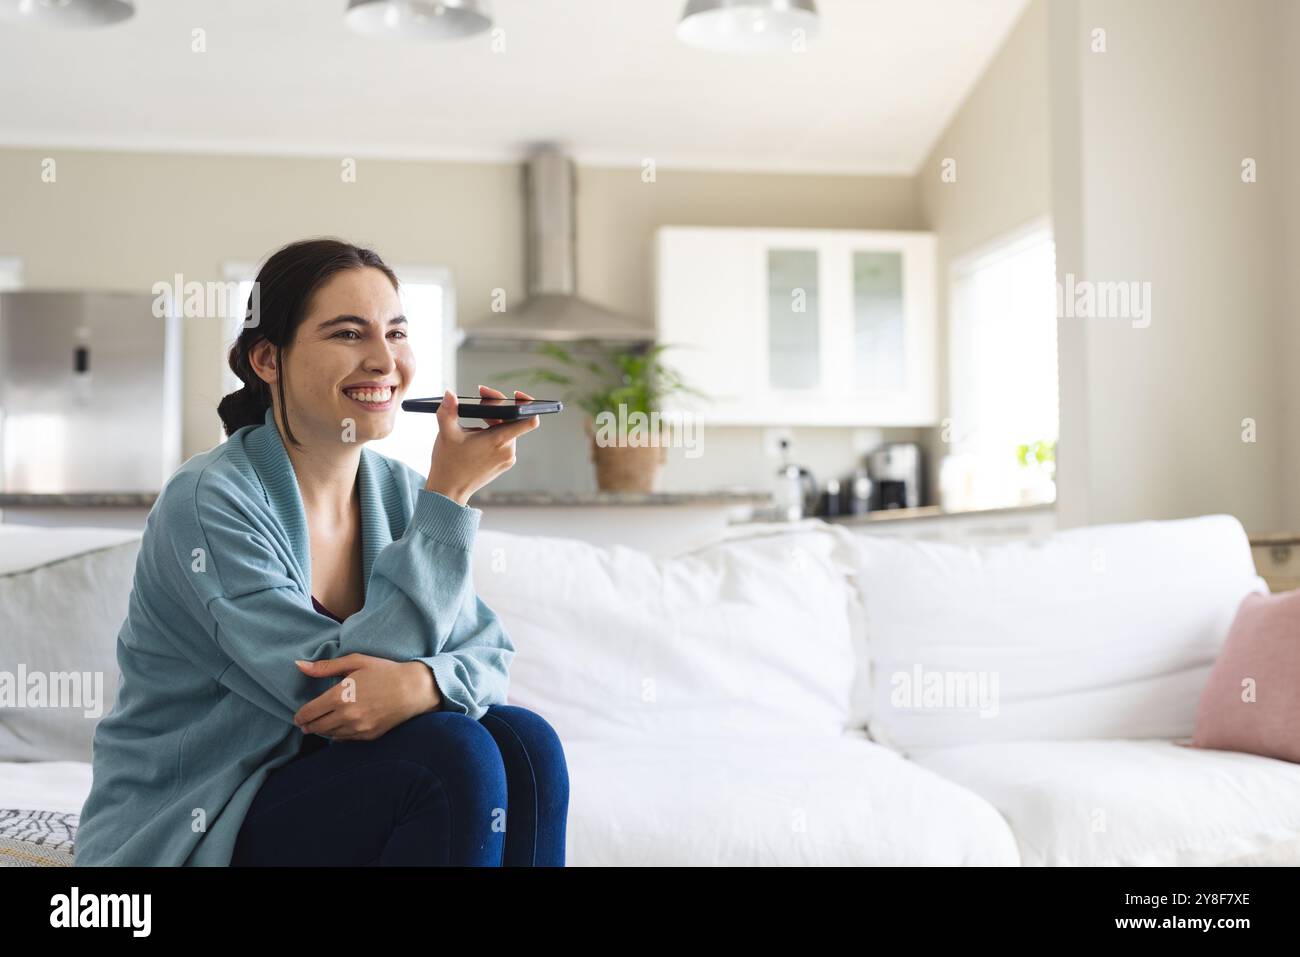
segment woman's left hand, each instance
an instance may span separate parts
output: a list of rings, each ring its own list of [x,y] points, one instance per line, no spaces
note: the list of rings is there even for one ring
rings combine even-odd
[[[295,714],[294,722],[305,733],[317,733],[336,740],[374,740],[412,717],[436,709],[442,701],[430,668],[422,661],[400,662],[374,656],[352,653],[339,658],[296,662],[305,675],[316,678],[344,675],[344,680],[305,705]]]

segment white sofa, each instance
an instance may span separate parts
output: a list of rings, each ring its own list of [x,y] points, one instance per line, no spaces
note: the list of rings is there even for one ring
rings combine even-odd
[[[1255,572],[1244,531],[1230,516],[1209,517],[1073,530],[1033,542],[974,547],[867,536],[819,522],[735,527],[716,541],[666,558],[563,539],[480,530],[475,553],[475,587],[503,619],[517,647],[508,700],[545,715],[564,740],[571,784],[568,864],[1170,865],[1300,863],[1300,764],[1188,747],[1198,696],[1242,596],[1267,589]],[[105,541],[103,533],[41,530],[45,552],[32,558],[31,532],[0,531],[0,672],[23,654],[30,670],[56,645],[81,649],[57,667],[107,668],[129,591],[134,541]],[[34,808],[70,829],[89,786],[89,718],[0,711],[0,861],[65,863],[56,833],[43,849],[31,843]],[[35,720],[49,727],[46,753],[29,751],[44,732]]]

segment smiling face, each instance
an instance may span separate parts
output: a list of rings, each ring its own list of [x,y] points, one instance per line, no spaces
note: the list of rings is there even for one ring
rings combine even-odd
[[[306,446],[353,441],[359,444],[386,436],[392,431],[399,404],[415,373],[415,362],[407,336],[407,324],[397,292],[383,271],[368,267],[343,269],[317,288],[291,345],[283,353],[288,420],[295,437]],[[257,359],[273,361],[274,349],[264,340],[254,347],[256,368],[264,364]],[[273,396],[277,393],[274,368],[261,375],[271,383]]]

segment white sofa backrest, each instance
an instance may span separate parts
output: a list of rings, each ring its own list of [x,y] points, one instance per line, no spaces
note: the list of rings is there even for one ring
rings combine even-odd
[[[517,647],[508,698],[545,715],[567,740],[618,734],[831,734],[869,722],[874,737],[903,751],[989,741],[1088,738],[1189,738],[1200,693],[1242,597],[1268,588],[1256,573],[1245,532],[1232,516],[1073,529],[1033,542],[965,547],[859,534],[817,522],[736,529],[724,539],[667,559],[620,547],[600,548],[574,540],[479,530],[474,569],[477,592],[503,619]],[[0,672],[92,671],[103,674],[103,713],[111,707],[117,687],[116,636],[126,611],[139,535],[87,530],[19,530],[0,526]],[[78,709],[0,712],[0,760],[88,760],[93,725]]]
[[[873,694],[871,730],[874,738],[904,751],[993,741],[1102,738],[1186,738],[1192,734],[1196,707],[1213,661],[1242,599],[1252,591],[1268,591],[1254,566],[1246,534],[1235,517],[1216,515],[1176,521],[1154,521],[1073,529],[1031,542],[965,546],[856,535]]]
[[[90,761],[94,727],[116,702],[119,678],[115,639],[126,616],[141,533],[93,529],[40,529],[0,525],[0,761]]]
[[[512,665],[509,701],[537,709],[569,740],[622,732],[709,735],[839,734],[844,725],[864,726],[863,704],[869,699],[860,626],[851,634],[850,612],[857,595],[847,581],[856,568],[853,551],[819,522],[754,527],[669,559],[622,547],[600,548],[574,540],[480,530],[475,549],[475,579],[479,594],[503,619],[519,652]],[[0,527],[0,673],[14,682],[21,665],[26,675],[89,671],[103,689],[97,715],[88,718],[81,709],[20,709],[0,714],[0,760],[89,760],[94,726],[115,702],[118,680],[116,639],[127,610],[141,534],[87,529],[24,529]]]
[[[516,646],[508,700],[543,714],[565,740],[658,734],[667,743],[689,736],[727,735],[838,734],[851,719],[851,690],[856,662],[850,629],[852,554],[826,528],[798,528],[722,541],[664,559],[622,546],[603,548],[574,540],[479,530],[473,574],[478,595],[500,616]]]

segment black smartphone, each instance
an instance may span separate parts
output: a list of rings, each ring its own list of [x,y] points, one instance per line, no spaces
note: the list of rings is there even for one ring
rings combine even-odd
[[[477,396],[458,396],[458,417],[471,418],[515,420],[530,416],[561,412],[564,404],[558,400],[525,400]],[[442,401],[440,397],[434,397],[402,400],[401,406],[404,411],[437,413]]]

